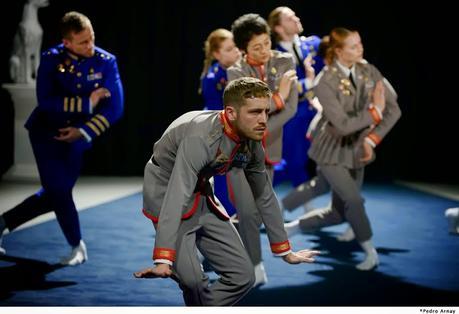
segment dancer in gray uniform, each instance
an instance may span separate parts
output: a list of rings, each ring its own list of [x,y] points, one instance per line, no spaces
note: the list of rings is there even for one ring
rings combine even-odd
[[[372,235],[371,226],[365,211],[364,201],[360,193],[364,175],[364,167],[374,159],[374,148],[392,128],[401,115],[394,90],[375,67],[370,64],[362,63],[363,47],[358,33],[342,28],[334,28],[330,34],[330,42],[327,54],[327,66],[319,75],[315,93],[323,109],[322,123],[315,134],[309,154],[317,163],[321,172],[332,188],[332,207],[309,212],[298,221],[286,224],[291,235],[294,229],[309,232],[323,227],[348,221],[366,255],[365,260],[356,267],[360,270],[371,270],[379,264],[377,253],[371,241]]]
[[[265,83],[255,78],[242,78],[232,82],[224,89],[224,111],[195,111],[184,114],[171,124],[153,148],[153,155],[145,168],[144,195],[144,214],[153,221],[156,232],[155,246],[153,252],[155,267],[145,269],[134,274],[138,278],[172,277],[178,282],[187,305],[232,305],[248,292],[254,282],[254,271],[248,255],[225,210],[214,196],[209,180],[214,175],[223,175],[233,168],[243,168],[263,221],[266,226],[272,252],[292,264],[311,262],[318,252],[307,250],[292,252],[283,224],[280,209],[264,164],[264,153],[261,141],[266,130],[267,114],[271,92]],[[197,255],[197,248],[203,254],[220,277],[217,281],[210,285],[207,277],[202,271]],[[241,206],[240,211],[244,211],[245,206]]]
[[[228,70],[228,81],[243,77],[256,77],[267,83],[270,89],[274,91],[272,99],[269,104],[269,109],[266,134],[263,139],[263,145],[265,149],[265,162],[267,171],[269,175],[271,184],[273,177],[273,165],[281,161],[282,153],[282,137],[284,124],[295,115],[298,99],[298,93],[296,89],[296,72],[294,68],[293,60],[290,54],[271,50],[271,43],[269,26],[263,18],[256,14],[247,14],[240,17],[233,23],[232,28],[235,43],[245,56]],[[238,212],[239,224],[239,232],[255,268],[256,285],[267,283],[267,277],[262,262],[260,236],[260,228],[262,221],[243,172],[235,170],[229,173],[229,177],[233,191],[232,196],[235,207]]]

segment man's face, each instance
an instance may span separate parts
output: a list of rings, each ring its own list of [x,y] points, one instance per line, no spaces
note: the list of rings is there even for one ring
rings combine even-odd
[[[93,28],[90,26],[81,31],[82,32],[76,33],[72,32],[69,39],[64,38],[63,40],[64,46],[68,49],[74,54],[78,56],[88,58],[94,56],[94,46],[95,38]]]
[[[257,141],[261,141],[267,128],[267,124],[269,107],[269,98],[248,98],[245,105],[241,106],[237,111],[233,106],[228,106],[226,109],[231,122],[235,128],[238,134],[241,138],[253,140]]]
[[[263,64],[269,61],[271,57],[271,40],[269,34],[261,34],[259,35],[254,35],[248,43],[247,48],[247,55],[256,62]]]
[[[287,8],[282,11],[280,18],[279,24],[283,29],[286,35],[290,36],[302,33],[303,31],[303,27],[300,20],[296,15],[295,12],[288,8]]]

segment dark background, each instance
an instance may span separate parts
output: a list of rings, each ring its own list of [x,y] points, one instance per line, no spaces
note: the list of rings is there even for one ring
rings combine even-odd
[[[378,159],[367,169],[367,178],[375,180],[388,179],[416,180],[429,182],[458,183],[459,173],[457,163],[458,113],[456,100],[457,80],[447,78],[447,73],[454,75],[453,68],[457,62],[457,54],[453,47],[457,44],[457,34],[448,34],[458,19],[452,9],[437,1],[426,4],[404,3],[400,1],[314,1],[198,1],[179,4],[175,1],[127,1],[51,0],[50,6],[40,9],[39,18],[44,31],[43,50],[61,41],[57,28],[59,18],[67,11],[76,10],[86,14],[92,21],[96,35],[96,44],[117,56],[125,93],[125,113],[123,118],[109,133],[96,140],[93,149],[87,154],[83,173],[95,175],[142,175],[144,165],[151,153],[152,146],[172,120],[182,113],[201,108],[201,100],[197,94],[203,57],[202,44],[209,32],[216,28],[223,27],[230,29],[232,21],[244,13],[260,13],[265,19],[271,10],[280,5],[290,6],[302,20],[306,35],[313,34],[322,36],[338,25],[359,30],[364,42],[366,59],[377,66],[397,90],[403,115],[394,129],[377,149]],[[0,83],[9,82],[8,63],[14,35],[21,17],[24,0],[2,2],[0,21],[1,36]],[[7,92],[0,90],[0,123],[1,145],[0,174],[6,171],[13,161],[13,106]]]

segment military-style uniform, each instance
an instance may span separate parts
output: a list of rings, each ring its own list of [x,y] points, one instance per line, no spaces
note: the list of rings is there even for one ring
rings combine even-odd
[[[264,152],[260,141],[241,141],[229,123],[223,111],[193,111],[183,115],[173,122],[154,146],[152,157],[145,167],[144,188],[144,214],[153,221],[156,231],[155,247],[153,253],[154,262],[172,264],[174,276],[178,280],[186,305],[231,305],[238,301],[252,286],[254,282],[253,267],[240,239],[224,208],[214,196],[209,179],[216,174],[223,174],[234,168],[243,168],[262,218],[267,230],[272,252],[281,257],[291,251],[276,198],[264,165]],[[197,255],[197,247],[220,276],[219,280],[209,286],[208,278],[203,274]],[[241,205],[240,210],[244,211],[245,207]]]
[[[201,79],[201,92],[203,97],[205,110],[223,110],[223,93],[227,83],[227,72],[225,68],[221,66],[219,62],[215,61],[209,68],[206,75]]]
[[[331,66],[325,68],[319,76],[315,92],[323,108],[322,121],[316,131],[309,154],[311,158],[317,162],[321,172],[330,185],[333,192],[332,199],[332,209],[312,212],[299,221],[303,231],[309,231],[329,225],[341,223],[346,220],[350,223],[358,241],[362,243],[370,239],[372,235],[370,224],[364,208],[364,201],[360,194],[364,173],[364,167],[370,162],[363,162],[359,159],[363,157],[363,141],[367,141],[373,146],[377,146],[394,125],[401,115],[397,100],[397,96],[391,85],[385,80],[377,69],[371,64],[359,63],[355,64],[353,80],[356,86],[345,73],[343,67],[334,62]],[[373,91],[376,83],[381,80],[385,83],[385,92],[386,106],[382,116],[371,103]]]
[[[77,246],[81,239],[81,234],[78,216],[72,196],[72,190],[80,172],[83,152],[90,147],[92,140],[105,132],[121,117],[123,110],[123,91],[116,60],[113,55],[99,48],[95,47],[95,55],[89,58],[79,58],[69,53],[62,44],[45,51],[42,55],[37,78],[37,94],[38,104],[26,123],[41,179],[42,189],[11,210],[4,214],[8,229],[12,230],[23,223],[33,218],[53,210],[68,242],[72,246]],[[85,137],[72,143],[62,142],[53,138],[59,134],[58,129],[71,126],[79,128]],[[91,92],[100,87],[104,87],[110,91],[111,96],[100,101],[98,105],[92,110],[89,98]]]
[[[317,176],[310,180],[300,185],[282,199],[282,203],[285,209],[289,210],[293,210],[299,206],[317,197],[330,191],[330,186],[329,184],[321,172],[319,167],[317,167]],[[308,136],[312,141],[323,125],[329,122],[323,117],[321,113],[315,114],[315,116],[308,129]],[[396,95],[395,91],[390,83],[384,77],[383,82],[387,90],[386,92],[387,98],[390,99],[397,96]],[[379,79],[379,71],[369,71],[369,73],[376,76],[374,79],[375,81]],[[361,63],[371,68],[374,66],[369,65],[365,59]],[[393,106],[396,101],[392,100],[386,104],[389,106]]]
[[[294,69],[293,61],[290,54],[276,51],[272,51],[272,55],[269,61],[265,64],[256,64],[246,57],[242,59],[228,69],[228,77],[229,81],[242,77],[255,77],[266,82],[271,90],[274,91],[270,104],[269,115],[267,125],[268,132],[263,142],[265,149],[265,162],[270,178],[269,184],[272,184],[273,174],[273,166],[281,161],[282,157],[282,146],[283,128],[286,122],[294,116],[297,108],[298,99],[298,95],[295,84],[292,84],[288,99],[284,100],[277,91],[283,74],[289,70]],[[257,265],[262,261],[261,253],[260,232],[261,220],[255,203],[248,184],[243,172],[235,170],[229,173],[230,181],[233,188],[235,205],[239,219],[239,232],[253,264]]]
[[[316,111],[309,103],[308,98],[313,97],[311,82],[307,84],[306,74],[304,65],[304,61],[308,56],[312,56],[312,65],[316,73],[320,72],[324,65],[322,57],[317,54],[321,40],[318,36],[297,36],[292,43],[297,50],[297,52],[293,54],[298,78],[298,95],[299,99],[297,112],[294,117],[287,122],[284,127],[283,148],[283,158],[287,163],[279,174],[282,179],[290,180],[295,187],[310,179],[307,169],[308,157],[307,152],[310,146],[310,141],[305,136],[311,121],[316,113]],[[289,51],[279,42],[274,49],[285,52]]]
[[[227,82],[227,72],[225,68],[221,66],[217,60],[209,68],[206,75],[201,80],[201,92],[204,102],[204,110],[223,110],[223,92]],[[232,191],[226,176],[218,175],[214,177],[214,188],[215,194],[225,208],[228,214],[231,216],[237,212],[230,200],[230,195],[229,191]]]

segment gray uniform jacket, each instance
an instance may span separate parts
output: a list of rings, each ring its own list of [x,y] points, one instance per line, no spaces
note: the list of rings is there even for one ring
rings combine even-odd
[[[272,51],[272,56],[266,64],[262,65],[250,65],[244,58],[228,69],[227,73],[229,81],[242,77],[255,77],[264,81],[268,84],[269,88],[274,92],[270,105],[268,124],[268,134],[265,140],[266,156],[266,160],[267,164],[274,164],[280,162],[282,155],[282,143],[283,127],[295,114],[297,109],[298,101],[297,82],[292,83],[289,98],[283,101],[278,93],[279,84],[284,73],[295,68],[291,54],[277,51]]]
[[[363,142],[367,136],[375,145],[379,144],[401,116],[396,93],[389,83],[373,65],[366,63],[356,63],[355,68],[355,88],[337,65],[333,63],[332,65],[324,68],[317,78],[314,92],[323,108],[321,121],[318,125],[319,129],[314,131],[312,145],[309,151],[309,156],[319,164],[342,165],[347,168],[352,169],[361,168],[370,162],[361,162]],[[378,80],[383,80],[385,87],[386,106],[381,118],[374,107],[370,107],[372,92]]]
[[[205,197],[209,208],[221,219],[229,219],[225,210],[214,197],[210,183],[209,178],[216,174],[224,174],[233,167],[243,168],[249,183],[268,234],[272,252],[278,255],[283,255],[291,249],[283,225],[283,221],[277,200],[272,187],[268,179],[264,163],[264,152],[261,142],[247,140],[241,141],[229,123],[223,111],[194,111],[182,115],[171,124],[162,136],[154,145],[152,159],[146,164],[144,179],[144,214],[154,222],[157,231],[153,259],[164,259],[174,262],[175,256],[177,233],[181,220],[186,219],[194,214],[201,197]]]

